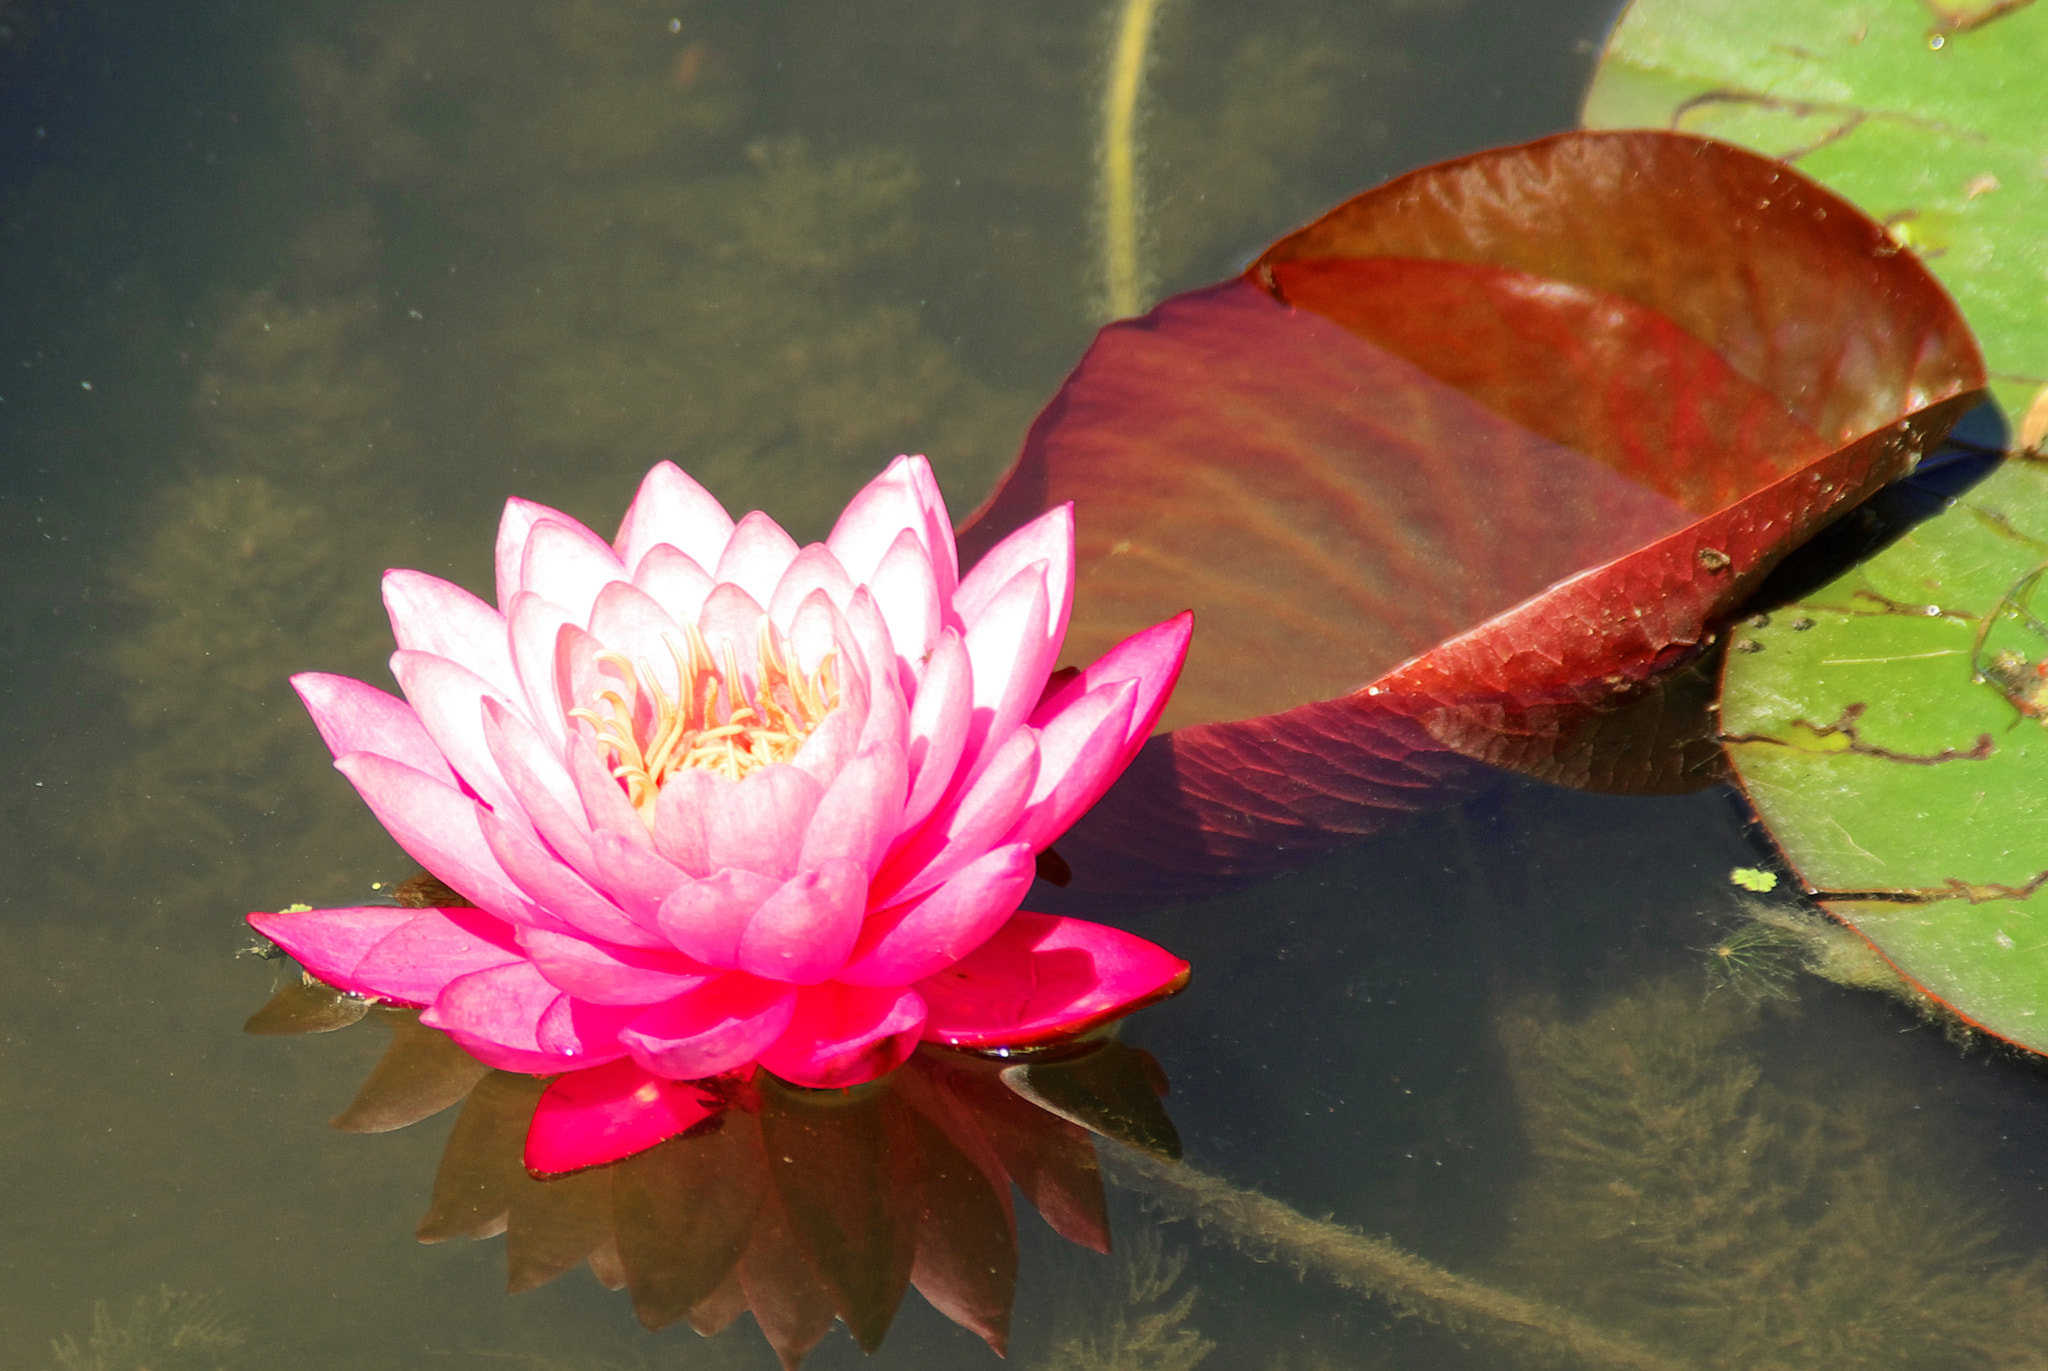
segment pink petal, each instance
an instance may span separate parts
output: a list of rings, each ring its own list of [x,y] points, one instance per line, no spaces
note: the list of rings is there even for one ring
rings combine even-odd
[[[1097,801],[1122,770],[1138,682],[1122,681],[1103,687],[1066,709],[1039,731],[1040,767],[1030,798],[1009,837],[1037,851],[1047,847]]]
[[[858,865],[864,877],[877,869],[901,826],[907,783],[907,769],[901,747],[886,743],[875,745],[847,762],[826,790],[803,837],[797,866],[808,871],[833,858],[844,858]]]
[[[867,869],[841,858],[834,858],[789,880],[755,910],[737,944],[738,968],[767,980],[810,986],[829,978],[843,965],[861,930],[867,892]]]
[[[550,929],[648,949],[664,948],[665,940],[648,925],[636,922],[618,903],[586,882],[581,875],[530,837],[493,815],[483,815],[481,826],[492,853],[508,876],[527,894],[542,918],[522,920],[523,926]]]
[[[1038,748],[1030,729],[1014,732],[963,796],[947,804],[892,857],[875,879],[872,899],[891,905],[921,894],[994,847],[1012,830],[1030,793],[1038,768]]]
[[[541,1075],[605,1064],[626,1054],[619,1040],[619,1029],[635,1011],[576,1004],[545,980],[529,962],[522,961],[461,976],[451,981],[421,1017],[421,1024],[443,1030],[477,1059],[502,1070]],[[544,1035],[543,1020],[550,1024]]]
[[[712,572],[714,582],[735,584],[758,603],[765,605],[773,598],[779,582],[798,556],[798,544],[771,518],[761,511],[753,511],[740,520]]]
[[[409,704],[356,679],[322,673],[299,673],[290,682],[300,696],[332,754],[337,757],[353,752],[370,752],[398,761],[453,787],[457,779]]]
[[[371,753],[355,753],[336,759],[334,766],[350,779],[392,838],[426,869],[480,907],[511,920],[530,918],[531,903],[500,867],[483,838],[480,807],[472,798],[411,767]]]
[[[866,583],[900,533],[907,529],[915,532],[927,550],[938,581],[941,601],[951,601],[958,578],[957,557],[950,519],[928,462],[922,456],[903,456],[855,496],[838,520],[827,542],[856,583]]]
[[[905,737],[908,724],[908,689],[914,684],[906,665],[898,661],[887,630],[870,592],[862,587],[848,604],[843,615],[849,637],[840,649],[849,656],[849,677],[854,673],[853,654],[858,651],[858,674],[866,689],[866,719],[860,739],[861,748],[883,741],[898,741]]]
[[[382,593],[399,649],[422,651],[453,661],[484,678],[503,694],[517,692],[517,677],[512,667],[505,618],[465,589],[419,571],[398,569],[385,572]]]
[[[695,622],[714,583],[707,571],[688,555],[664,543],[653,548],[634,566],[633,583],[646,592],[669,614],[680,622]]]
[[[803,838],[824,790],[808,773],[786,764],[769,764],[749,773],[732,788],[724,802],[705,817],[706,852],[713,871],[736,866],[783,880],[794,874]]]
[[[658,545],[668,545],[707,567],[715,564],[733,530],[733,522],[719,501],[671,461],[656,464],[645,477],[620,526],[615,546],[624,565],[637,573],[642,560]]]
[[[758,644],[759,624],[765,612],[754,598],[738,585],[722,581],[711,590],[698,617],[698,626],[722,674],[729,646],[743,682],[758,681]]]
[[[1047,602],[1046,568],[1035,563],[1021,571],[999,591],[976,618],[969,621],[963,641],[971,662],[975,700],[965,748],[967,775],[972,776],[992,750],[999,747],[1028,716],[1042,695],[1060,647],[1060,638],[1046,635],[1044,624]]]
[[[1126,638],[1080,672],[1049,688],[1032,714],[1029,722],[1042,728],[1070,704],[1106,684],[1125,679],[1140,683],[1126,742],[1128,755],[1134,755],[1153,729],[1170,696],[1185,661],[1193,628],[1193,614],[1185,612]]]
[[[734,971],[673,1000],[641,1012],[618,1036],[637,1062],[651,1072],[669,1079],[690,1080],[710,1078],[750,1064],[786,1030],[795,1007],[796,991]]]
[[[910,740],[907,756],[914,782],[905,806],[903,825],[906,831],[923,822],[952,787],[973,714],[973,669],[958,633],[949,627],[941,637],[919,683],[907,726]]]
[[[509,789],[485,740],[483,706],[486,699],[509,705],[488,680],[454,661],[425,652],[400,649],[391,656],[390,669],[435,745],[459,778],[491,808],[502,814],[518,810]]]
[[[573,621],[586,622],[597,596],[607,584],[627,579],[624,567],[609,545],[578,522],[559,522],[551,517],[535,524],[528,539],[520,569],[520,587],[565,608]]]
[[[821,1089],[850,1087],[882,1076],[909,1058],[926,1018],[926,1008],[917,992],[903,988],[872,989],[828,983],[797,992],[795,1013],[781,1038],[758,1056],[763,1067],[780,1078],[800,1086]]]
[[[813,593],[823,593],[834,605],[843,606],[851,599],[855,589],[854,583],[828,547],[822,544],[811,544],[802,549],[784,572],[766,603],[769,616],[775,624],[786,629],[801,604]]]
[[[645,828],[636,821],[631,829],[596,831],[591,838],[593,857],[603,882],[602,888],[640,928],[651,930],[658,927],[658,910],[672,891],[689,877],[655,851]]]
[[[702,880],[686,881],[671,892],[658,911],[659,924],[671,946],[695,960],[712,967],[729,968],[738,965],[740,939],[756,909],[781,887],[773,878],[733,868]]]
[[[524,1163],[529,1172],[543,1176],[560,1175],[624,1159],[685,1132],[715,1115],[724,1106],[717,1098],[685,1085],[652,1076],[629,1058],[603,1066],[562,1074],[547,1087],[537,1104],[525,1139]]]
[[[353,982],[352,973],[357,963],[380,941],[412,920],[420,910],[374,906],[276,913],[257,911],[246,916],[249,924],[299,961],[308,972],[331,986],[359,995],[375,995],[374,991]]]
[[[616,945],[535,929],[520,929],[517,944],[547,981],[577,1000],[600,1005],[645,1007],[704,985],[715,973],[679,953]]]
[[[888,630],[897,655],[915,671],[926,660],[945,624],[945,605],[939,596],[936,574],[923,544],[906,529],[886,553],[867,584]]]
[[[524,717],[487,697],[483,703],[485,743],[516,805],[541,838],[559,856],[589,880],[593,870],[588,830],[580,795],[559,754]]]
[[[1007,584],[1023,570],[1040,562],[1045,562],[1048,612],[1044,633],[1056,643],[1062,641],[1068,625],[1074,577],[1074,522],[1072,504],[1064,504],[1034,519],[992,547],[961,582],[951,601],[961,621],[970,627],[979,620]]]
[[[382,998],[420,1005],[430,1004],[456,977],[522,960],[511,926],[479,909],[452,908],[409,911],[415,916],[372,947],[354,967],[350,979]]]
[[[526,548],[533,529],[539,522],[548,521],[572,527],[582,527],[571,516],[535,502],[514,498],[507,501],[497,535],[495,551],[496,590],[500,610],[509,613],[512,600],[524,587],[522,581]]]
[[[614,581],[605,587],[594,602],[588,627],[591,636],[605,647],[631,660],[641,674],[640,685],[644,691],[650,684],[647,671],[672,701],[677,695],[677,674],[669,644],[686,651],[686,640],[682,627],[655,599],[628,581]]]
[[[725,805],[736,782],[714,772],[698,768],[686,768],[672,775],[662,786],[657,798],[654,843],[659,854],[691,876],[702,877],[712,873],[707,827],[709,816]]]
[[[955,1046],[978,1048],[1026,1046],[1075,1035],[1176,992],[1186,984],[1188,964],[1145,940],[1106,926],[1020,911],[975,951],[950,968],[917,984],[929,1007],[924,1039]]]
[[[822,786],[830,788],[854,754],[864,730],[865,711],[852,709],[843,704],[826,716],[804,741],[788,763],[813,777]]]
[[[582,803],[595,854],[597,836],[608,833],[629,844],[644,846],[652,856],[652,838],[619,780],[608,771],[608,753],[601,749],[586,721],[576,720],[567,744],[567,769]]]
[[[508,635],[520,688],[517,698],[525,703],[521,712],[559,746],[565,735],[564,714],[556,689],[559,638],[563,628],[571,624],[568,611],[531,592],[520,592],[514,595],[508,617]]]
[[[848,984],[879,987],[907,985],[936,974],[976,949],[1010,919],[1035,877],[1034,851],[1021,843],[992,850],[922,896],[868,917],[852,955],[835,978]]]
[[[943,971],[917,984],[931,1011],[923,1031],[927,1041],[958,1047],[1023,1047],[1076,1035],[1182,990],[1188,983],[1188,962],[1119,928],[1020,910],[984,944]]]

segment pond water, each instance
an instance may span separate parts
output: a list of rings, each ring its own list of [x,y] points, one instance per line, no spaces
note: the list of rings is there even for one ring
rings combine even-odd
[[[1100,319],[1093,115],[1112,27],[1097,1],[744,4],[728,0],[249,4],[0,0],[0,781],[6,796],[0,872],[0,1366],[28,1368],[773,1367],[751,1318],[708,1340],[681,1325],[650,1335],[586,1267],[509,1297],[503,1241],[415,1242],[455,1112],[379,1137],[328,1129],[387,1041],[379,1027],[284,1039],[240,1032],[281,974],[246,948],[245,910],[358,903],[414,870],[336,774],[284,678],[307,668],[385,679],[378,572],[411,565],[481,588],[500,502],[516,492],[609,528],[652,460],[677,459],[736,510],[764,507],[806,538],[896,452],[929,452],[957,511],[978,503]],[[1194,986],[1123,1030],[1163,1064],[1187,1160],[1181,1179],[1111,1164],[1115,1254],[1085,1252],[1025,1215],[1012,1363],[1031,1368],[1448,1368],[1550,1365],[1967,1367],[2035,1364],[2048,1340],[2048,1073],[1945,1035],[1889,999],[1749,965],[1731,872],[1766,850],[1729,794],[1636,801],[1513,784],[1263,887],[1117,920],[1193,961]],[[1612,0],[1170,0],[1160,18],[1141,144],[1150,215],[1142,256],[1151,297],[1216,280],[1305,216],[1411,165],[1571,126]],[[993,1367],[993,1353],[911,1294],[873,1366]],[[1188,1176],[1239,1202],[1232,1223],[1191,1223]],[[1515,1335],[1516,1308],[1570,1325],[1548,1341]],[[806,1365],[863,1363],[837,1330]],[[1435,1265],[1402,1266],[1369,1233]]]

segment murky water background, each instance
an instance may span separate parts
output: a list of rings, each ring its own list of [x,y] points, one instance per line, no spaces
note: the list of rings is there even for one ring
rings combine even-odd
[[[384,679],[377,573],[404,564],[483,586],[500,501],[523,493],[609,529],[648,464],[673,456],[739,510],[762,505],[806,537],[895,452],[929,452],[958,510],[977,502],[1094,327],[1092,109],[1109,28],[1097,0],[747,3],[725,0],[146,5],[115,0],[0,0],[0,788],[0,1365],[95,1367],[772,1367],[750,1319],[709,1343],[682,1327],[651,1336],[585,1271],[508,1299],[501,1243],[413,1243],[449,1117],[369,1139],[326,1129],[383,1045],[376,1028],[301,1040],[241,1036],[275,971],[237,954],[245,909],[353,902],[412,868],[335,774],[283,678],[310,667]],[[1196,963],[1195,988],[1128,1027],[1166,1065],[1191,1163],[1505,1288],[1542,1296],[1697,1366],[2023,1366],[2048,1349],[2048,1072],[1949,1042],[1896,1005],[1805,979],[1788,1002],[1711,989],[1706,952],[1738,913],[1727,873],[1757,851],[1726,796],[1632,802],[1521,785],[1256,891],[1125,920]],[[1161,293],[1213,281],[1294,222],[1397,170],[1569,125],[1610,0],[1172,0],[1161,21],[1144,147],[1154,215],[1145,256]],[[1520,1364],[1481,1328],[1442,1330],[1118,1197],[1120,1257],[1068,1249],[1028,1219],[1013,1362],[1026,1367],[1470,1367]],[[910,1296],[876,1366],[994,1366],[991,1353]],[[811,1364],[851,1366],[860,1354],[834,1333]]]

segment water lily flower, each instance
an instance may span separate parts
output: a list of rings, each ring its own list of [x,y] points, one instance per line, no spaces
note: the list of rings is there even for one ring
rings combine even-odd
[[[1106,926],[1019,911],[1039,854],[1103,793],[1148,736],[1179,674],[1191,627],[1186,614],[1137,633],[1079,672],[1055,672],[1074,583],[1072,508],[1060,507],[1018,530],[961,577],[945,504],[924,458],[903,457],[856,496],[824,543],[803,547],[758,511],[735,523],[713,497],[671,463],[651,470],[611,544],[563,513],[516,498],[508,503],[496,545],[497,607],[419,571],[393,570],[384,580],[403,701],[354,679],[311,672],[293,680],[342,771],[405,850],[475,907],[326,909],[248,917],[322,981],[358,995],[426,1007],[422,1017],[491,1067],[544,1076],[615,1066],[591,1088],[566,1075],[552,1115],[568,1115],[566,1159],[588,1162],[598,1133],[616,1148],[700,1117],[682,1083],[760,1066],[798,1086],[857,1085],[895,1068],[921,1040],[966,1047],[1020,1046],[1068,1037],[1180,988],[1187,965],[1150,943]]]

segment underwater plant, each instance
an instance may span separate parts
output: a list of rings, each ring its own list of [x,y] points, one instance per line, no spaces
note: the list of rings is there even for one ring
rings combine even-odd
[[[245,1333],[216,1298],[172,1289],[166,1285],[136,1297],[122,1315],[116,1315],[105,1300],[95,1301],[92,1330],[82,1347],[69,1333],[52,1343],[58,1371],[225,1371],[239,1361],[237,1351],[245,1342]]]
[[[2048,1267],[2008,1256],[1951,1159],[1916,1156],[1878,1088],[1862,1085],[1826,1102],[1773,1084],[1742,1039],[1759,1024],[1760,1004],[1735,994],[1700,997],[1684,975],[1666,975],[1609,996],[1575,1019],[1532,1004],[1502,1017],[1499,1036],[1518,1087],[1536,1164],[1519,1205],[1507,1266],[1526,1283],[1703,1367],[1945,1368],[2035,1366],[2048,1329]]]
[[[1077,1310],[1069,1305],[1064,1326],[1042,1364],[1044,1371],[1193,1371],[1216,1347],[1190,1320],[1200,1289],[1180,1282],[1190,1255],[1185,1248],[1168,1253],[1157,1228],[1141,1229],[1123,1256],[1114,1279]]]
[[[901,458],[852,501],[827,541],[802,549],[764,513],[738,521],[672,463],[651,470],[612,544],[548,507],[511,500],[498,539],[498,608],[434,576],[395,570],[385,580],[405,703],[354,679],[309,672],[293,679],[342,770],[398,842],[470,905],[413,909],[375,906],[250,915],[250,922],[324,981],[356,994],[428,1008],[423,1018],[491,1067],[557,1078],[540,1105],[526,1159],[539,1172],[566,1172],[631,1154],[710,1117],[716,1100],[674,1085],[762,1067],[795,1084],[823,1089],[863,1083],[896,1068],[921,1039],[966,1047],[1022,1046],[1070,1036],[1180,988],[1187,964],[1144,941],[1099,925],[1017,911],[1043,850],[1105,791],[1150,733],[1177,676],[1191,630],[1185,614],[1135,634],[1085,669],[1052,677],[1071,601],[1072,511],[1061,507],[1018,531],[960,576],[944,502],[923,458]]]

